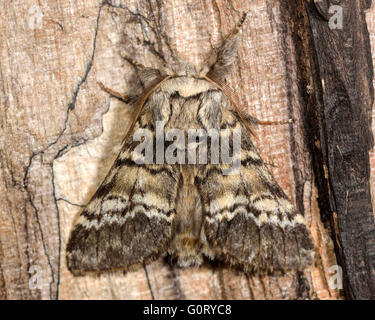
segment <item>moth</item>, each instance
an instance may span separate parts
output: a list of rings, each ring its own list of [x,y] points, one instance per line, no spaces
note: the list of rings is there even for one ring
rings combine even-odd
[[[303,215],[296,210],[275,180],[253,144],[252,126],[261,122],[241,112],[234,100],[234,96],[223,80],[229,69],[236,59],[237,33],[245,19],[245,14],[240,21],[218,49],[214,49],[205,66],[198,71],[184,63],[179,69],[163,71],[143,68],[139,73],[145,88],[135,104],[134,119],[124,140],[119,155],[102,183],[79,217],[68,241],[66,258],[68,269],[75,275],[115,270],[132,270],[162,256],[169,255],[181,267],[200,266],[205,258],[224,261],[249,273],[270,273],[304,269],[313,263],[314,249]],[[157,136],[158,126],[165,132],[179,132],[183,139],[177,143],[176,136],[160,141]],[[233,171],[234,164],[222,161],[225,153],[239,164]],[[195,151],[189,141],[191,130],[201,133],[194,137]],[[139,151],[140,144],[145,143],[147,137],[152,149]],[[135,132],[148,132],[141,139],[135,138]],[[207,151],[202,157],[205,163],[199,162],[200,148]],[[239,142],[240,152],[234,153],[235,142]],[[140,163],[139,158],[146,158],[146,153],[150,161]],[[204,136],[207,132],[218,132],[216,135]],[[103,88],[112,95],[120,96],[113,91]],[[198,154],[197,162],[190,161]],[[173,161],[166,161],[167,154]],[[183,150],[191,151],[187,156]],[[223,144],[217,149],[217,142]]]

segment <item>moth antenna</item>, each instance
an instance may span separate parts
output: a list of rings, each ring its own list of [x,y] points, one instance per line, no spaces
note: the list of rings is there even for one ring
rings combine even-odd
[[[248,12],[244,12],[241,18],[233,29],[225,38],[222,44],[219,48],[214,48],[211,53],[207,61],[207,65],[201,70],[200,75],[206,75],[211,78],[220,78],[224,76],[228,71],[231,66],[235,61],[237,56],[237,38],[236,36],[244,23]]]
[[[245,21],[247,16],[247,12],[243,12],[243,13],[240,19],[233,30],[228,34],[224,41],[224,42],[233,37],[237,35]]]

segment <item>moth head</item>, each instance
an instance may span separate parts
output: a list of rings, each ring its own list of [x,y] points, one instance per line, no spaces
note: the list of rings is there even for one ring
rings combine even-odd
[[[140,76],[143,83],[147,82],[161,75],[168,76],[186,76],[202,78],[206,76],[213,78],[220,78],[226,75],[236,60],[237,56],[237,52],[238,36],[236,35],[225,40],[222,46],[218,48],[212,48],[211,52],[203,65],[199,67],[193,65],[186,62],[179,63],[179,62],[167,65],[165,64],[160,71],[153,69],[146,69],[141,71]]]
[[[212,48],[204,64],[198,68],[186,62],[181,63],[175,60],[174,62],[168,65],[164,64],[160,71],[152,69],[142,71],[140,74],[141,81],[146,84],[161,76],[187,76],[203,78],[207,77],[220,82],[228,73],[235,62],[237,57],[237,51],[239,35],[239,32],[248,14],[244,12],[241,18],[233,29],[218,48]]]
[[[192,77],[197,75],[198,74],[197,69],[195,66],[191,64],[186,62],[181,62],[183,63],[178,63],[177,65],[171,66],[166,66],[164,69],[165,74],[171,76],[188,76]]]

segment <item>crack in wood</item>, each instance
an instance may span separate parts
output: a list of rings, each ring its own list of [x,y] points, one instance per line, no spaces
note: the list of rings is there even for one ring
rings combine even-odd
[[[51,262],[51,257],[47,248],[43,230],[39,217],[39,211],[34,202],[34,195],[29,185],[29,172],[36,157],[45,153],[53,146],[57,144],[66,131],[70,113],[75,107],[76,100],[81,87],[86,80],[92,67],[96,49],[96,42],[98,33],[101,11],[103,6],[103,2],[99,7],[97,16],[93,41],[93,48],[91,56],[86,68],[84,75],[79,81],[74,91],[72,99],[68,106],[62,130],[56,139],[45,147],[44,149],[35,153],[33,152],[25,171],[23,182],[23,186],[27,193],[29,202],[33,208],[41,237],[44,253],[47,259],[52,278],[50,282],[50,299],[58,299],[59,293],[61,254],[61,241],[60,218],[59,210],[57,204],[57,200],[55,192],[54,174],[53,167],[53,161],[63,155],[66,150],[71,148],[72,146],[68,144],[59,149],[50,164],[52,188],[52,194],[54,201],[56,212],[58,235],[58,252],[56,271]],[[28,220],[26,210],[25,213],[25,231],[27,242],[29,244],[28,235]],[[28,249],[26,252],[28,263],[28,271],[30,268],[30,259],[28,253]],[[81,141],[75,145],[83,144],[86,141]],[[56,281],[56,288],[52,287]]]

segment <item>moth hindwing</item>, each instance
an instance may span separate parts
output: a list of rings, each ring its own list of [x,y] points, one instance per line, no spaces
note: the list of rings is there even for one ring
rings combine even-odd
[[[180,267],[199,266],[205,258],[223,260],[248,272],[270,273],[291,270],[302,270],[313,263],[314,248],[303,216],[294,208],[265,165],[253,143],[247,120],[237,110],[230,93],[223,84],[221,78],[235,58],[235,36],[228,38],[216,53],[216,64],[209,65],[196,72],[185,64],[180,69],[169,74],[150,69],[141,71],[147,90],[138,100],[135,119],[123,143],[122,149],[106,177],[80,216],[71,234],[67,248],[67,267],[75,274],[121,269],[128,270],[166,254],[172,256]]]

